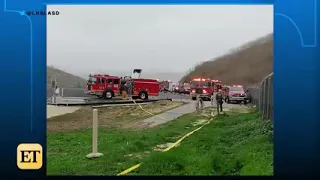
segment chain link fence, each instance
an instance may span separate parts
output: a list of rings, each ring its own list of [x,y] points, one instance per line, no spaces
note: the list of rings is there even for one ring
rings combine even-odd
[[[273,108],[274,110],[273,88],[274,83],[273,80],[273,73],[272,73],[266,77],[258,86],[254,87],[248,88],[249,92],[249,95],[251,99],[251,103],[257,107],[262,114],[262,118],[266,120],[272,120],[273,123],[274,117],[274,113]]]

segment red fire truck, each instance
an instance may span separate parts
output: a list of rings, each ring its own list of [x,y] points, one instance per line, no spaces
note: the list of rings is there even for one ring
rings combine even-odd
[[[196,78],[198,79],[193,79],[190,83],[190,95],[192,98],[192,100],[196,100],[196,97],[198,93],[202,99],[205,100],[210,100],[211,95],[213,92],[212,83],[210,79]]]
[[[139,98],[145,101],[150,96],[159,96],[159,82],[154,79],[144,79],[140,78],[141,69],[134,69],[132,76],[127,76],[121,77],[104,74],[90,74],[89,79],[87,83],[87,87],[85,89],[85,93],[98,96],[100,98],[111,99],[114,97],[121,95],[121,86],[126,84],[126,87],[130,87],[132,96],[134,98]],[[138,77],[134,76],[139,73]]]
[[[163,80],[165,81],[160,81],[160,92],[166,92],[170,91],[170,86],[172,82],[170,81],[172,80]]]
[[[212,82],[211,87],[212,87],[214,92],[218,92],[219,89],[222,89],[222,82],[219,80],[211,80],[211,84]]]
[[[190,83],[184,83],[183,86],[184,92],[182,93],[186,94],[190,94]]]

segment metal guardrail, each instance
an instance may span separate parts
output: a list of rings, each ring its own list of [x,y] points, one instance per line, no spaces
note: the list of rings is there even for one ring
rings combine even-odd
[[[93,101],[89,101],[77,102],[65,100],[59,102],[53,103],[48,103],[48,105],[65,106],[84,106],[101,105],[116,105],[135,104],[145,103],[161,101],[172,101],[172,99],[152,99],[148,100],[134,100],[136,101],[128,100],[107,100]]]
[[[121,98],[114,98],[111,100],[106,100],[102,99],[94,98],[95,96],[84,94],[84,89],[80,88],[59,88],[59,93],[54,96],[52,90],[47,90],[47,104],[50,105],[72,106],[78,106],[97,105],[118,104],[133,104],[134,102],[130,100],[121,100]],[[172,98],[168,97],[158,97],[146,100],[135,100],[136,104],[143,103],[147,103],[159,101],[163,101],[167,100],[172,101]]]
[[[272,73],[266,77],[257,87],[254,87],[248,88],[249,92],[249,95],[251,99],[251,103],[257,107],[262,114],[262,118],[266,120],[274,120],[274,101],[273,96],[274,98],[273,86],[274,82],[273,77],[273,73]]]
[[[59,92],[58,96],[65,97],[93,97],[93,96],[85,94],[84,92],[84,88],[67,88],[59,87]],[[52,95],[53,97],[53,90],[49,89],[47,89],[47,98],[51,97]]]

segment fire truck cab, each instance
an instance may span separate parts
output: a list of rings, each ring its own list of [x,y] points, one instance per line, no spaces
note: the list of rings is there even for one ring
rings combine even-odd
[[[193,79],[190,83],[190,95],[192,99],[192,100],[196,100],[197,95],[201,95],[199,96],[204,100],[210,100],[210,98],[213,92],[212,89],[212,84],[210,79],[205,79],[199,78],[197,79]]]
[[[99,98],[112,99],[113,97],[120,96],[123,89],[120,87],[125,87],[130,90],[129,94],[134,98],[139,98],[145,101],[150,96],[159,96],[159,82],[154,79],[141,79],[140,74],[142,70],[136,68],[131,76],[127,76],[121,77],[104,74],[90,74],[86,89],[85,88],[85,93],[98,96]]]
[[[95,74],[91,73],[89,76],[89,78],[87,82],[87,85],[84,91],[87,94],[100,96],[98,91],[103,87],[101,85],[104,81],[104,77],[110,76],[106,74]]]

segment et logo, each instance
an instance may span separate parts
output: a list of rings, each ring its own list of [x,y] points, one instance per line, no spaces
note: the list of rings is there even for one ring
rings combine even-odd
[[[17,148],[17,165],[19,169],[26,170],[36,170],[41,168],[43,164],[43,150],[41,145],[40,144],[36,144],[26,143],[24,144],[19,144]]]

